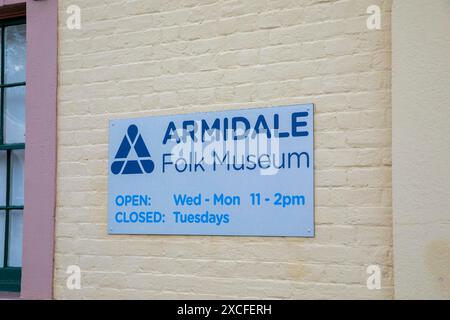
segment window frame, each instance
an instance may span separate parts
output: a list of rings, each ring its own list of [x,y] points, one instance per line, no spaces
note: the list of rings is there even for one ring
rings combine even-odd
[[[25,101],[26,109],[25,122],[26,128],[24,181],[23,241],[21,284],[21,293],[0,292],[0,299],[53,299],[53,281],[55,225],[56,191],[56,141],[58,69],[58,0],[0,0],[0,18],[15,17],[16,8],[22,8],[26,13],[27,54],[26,59],[26,88]]]
[[[6,194],[0,196],[6,196],[5,205],[0,206],[0,211],[5,213],[4,232],[5,236],[3,245],[4,249],[3,266],[0,266],[0,292],[20,292],[21,286],[21,281],[22,267],[8,267],[10,220],[10,211],[15,210],[22,210],[24,213],[24,204],[20,206],[10,204],[11,186],[11,159],[13,150],[25,150],[25,143],[6,143],[4,134],[5,122],[4,111],[5,113],[5,93],[7,88],[26,87],[26,81],[19,82],[5,83],[5,55],[6,47],[5,30],[7,27],[19,25],[26,25],[26,17],[17,17],[15,18],[9,18],[0,20],[1,45],[0,60],[1,60],[0,67],[0,152],[6,152]]]

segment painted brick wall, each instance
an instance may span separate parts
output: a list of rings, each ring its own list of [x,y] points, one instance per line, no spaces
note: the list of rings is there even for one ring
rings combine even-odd
[[[390,54],[390,15],[391,1],[387,0],[230,0],[107,0],[61,0],[60,5],[58,132],[58,160],[55,275],[55,298],[386,298],[393,297],[392,258]],[[314,239],[291,238],[150,236],[107,236],[107,179],[108,119],[291,104],[311,102],[316,104],[315,129],[316,235]],[[74,263],[82,269],[82,290],[69,290],[66,286],[66,268]],[[81,6],[82,30],[70,30],[66,27],[67,7],[73,3]],[[372,264],[380,265],[383,277],[381,290],[368,290],[366,268]],[[372,4],[380,5],[382,12],[382,30],[367,30],[367,7]]]

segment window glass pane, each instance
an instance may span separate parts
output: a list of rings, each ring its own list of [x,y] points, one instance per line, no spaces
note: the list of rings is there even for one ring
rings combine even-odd
[[[0,211],[0,267],[1,269],[4,265],[4,248],[5,230],[5,222],[6,216],[4,211]]]
[[[0,151],[0,205],[5,207],[6,203],[6,190],[7,162],[7,156],[6,151]]]
[[[19,87],[5,88],[5,110],[4,129],[5,143],[25,143],[25,89],[24,85]]]
[[[22,249],[23,227],[23,210],[11,210],[9,214],[9,232],[8,255],[8,267],[22,267]]]
[[[19,150],[11,150],[11,175],[10,198],[10,204],[15,205],[24,205],[24,155],[25,153],[23,149]]]
[[[15,26],[10,26],[5,28],[5,82],[8,83],[25,82],[26,44],[26,25],[17,25]]]

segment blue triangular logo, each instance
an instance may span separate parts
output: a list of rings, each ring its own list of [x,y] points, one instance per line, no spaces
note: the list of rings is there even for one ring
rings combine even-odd
[[[136,174],[151,173],[154,169],[154,162],[149,158],[151,157],[148,149],[140,133],[139,135],[137,126],[133,124],[129,126],[127,131],[117,152],[111,167],[112,173],[116,175],[121,174]],[[133,148],[138,158],[137,160],[127,159],[129,157],[131,149]]]

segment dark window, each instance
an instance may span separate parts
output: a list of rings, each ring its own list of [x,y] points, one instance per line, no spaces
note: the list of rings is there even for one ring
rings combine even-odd
[[[25,126],[26,54],[26,30],[25,19],[10,19],[0,21],[1,45],[0,106],[1,111],[0,116],[0,291],[20,292],[20,287],[22,260],[22,243],[24,196],[24,162],[25,140]]]

